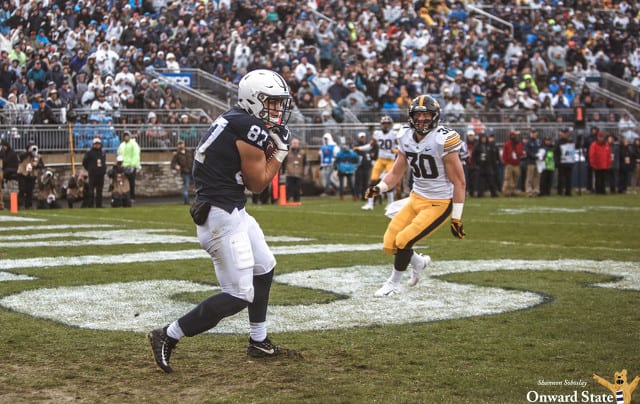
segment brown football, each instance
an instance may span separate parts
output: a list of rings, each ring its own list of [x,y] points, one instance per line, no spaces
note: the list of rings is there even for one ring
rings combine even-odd
[[[270,137],[268,140],[267,138],[267,144],[264,150],[265,156],[267,160],[271,159],[276,151],[277,150],[276,146],[274,142]]]

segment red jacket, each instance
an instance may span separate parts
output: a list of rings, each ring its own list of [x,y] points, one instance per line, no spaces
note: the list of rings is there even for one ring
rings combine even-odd
[[[605,141],[601,143],[597,141],[591,144],[589,150],[589,163],[591,167],[595,170],[606,170],[611,168],[612,164],[612,160],[611,151],[609,143]]]
[[[512,165],[519,166],[521,157],[524,157],[525,155],[522,143],[520,141],[514,145],[512,141],[509,138],[503,145],[501,161],[506,165]]]

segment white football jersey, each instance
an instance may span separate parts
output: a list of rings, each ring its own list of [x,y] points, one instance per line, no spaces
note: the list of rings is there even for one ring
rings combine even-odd
[[[439,126],[427,134],[420,142],[416,142],[413,136],[413,129],[405,125],[399,141],[399,149],[406,157],[413,176],[413,191],[420,196],[430,199],[449,199],[453,197],[453,185],[446,175],[443,161],[443,157],[452,152],[459,152],[462,142],[459,134],[454,130],[443,126]]]
[[[397,148],[397,134],[395,130],[391,129],[386,134],[381,130],[374,130],[373,137],[376,141],[379,148],[378,158],[383,158],[395,160],[396,156],[392,150]]]

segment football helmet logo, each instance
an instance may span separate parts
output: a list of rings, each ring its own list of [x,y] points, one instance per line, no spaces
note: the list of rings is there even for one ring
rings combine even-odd
[[[261,120],[269,127],[278,126],[285,126],[290,118],[291,110],[291,97],[288,86],[284,78],[277,73],[271,70],[259,69],[247,73],[241,80],[238,85],[238,105],[243,109],[252,115]]]
[[[425,135],[438,126],[440,118],[440,105],[434,98],[428,95],[420,95],[412,100],[412,102],[409,108],[409,117],[408,121],[411,128],[415,130],[418,134]],[[422,112],[426,112],[431,113],[431,119],[417,119],[416,114]]]

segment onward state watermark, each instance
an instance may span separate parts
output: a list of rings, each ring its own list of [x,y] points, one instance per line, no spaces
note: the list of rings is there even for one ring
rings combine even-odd
[[[630,384],[627,380],[627,370],[623,369],[622,371],[614,373],[614,381],[610,382],[594,373],[592,376],[597,383],[606,388],[613,394],[594,394],[586,390],[579,391],[575,390],[568,394],[555,394],[541,393],[535,390],[528,391],[526,396],[527,402],[536,403],[605,403],[630,404],[633,392],[640,383],[640,376],[636,376]],[[588,382],[581,380],[547,381],[541,378],[538,382],[538,386],[557,386],[561,387],[572,386],[586,387]]]
[[[526,398],[527,402],[534,403],[612,403],[616,402],[614,397],[610,394],[603,393],[599,394],[594,394],[587,390],[580,391],[576,390],[568,394],[552,394],[542,393],[532,390],[527,393]]]

